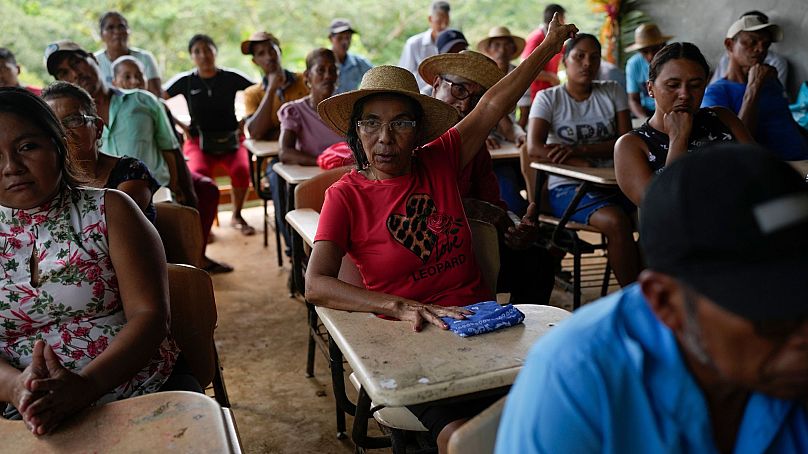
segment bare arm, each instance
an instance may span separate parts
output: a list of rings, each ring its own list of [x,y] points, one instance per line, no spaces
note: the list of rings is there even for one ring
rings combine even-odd
[[[714,107],[709,108],[716,113],[720,121],[729,128],[738,143],[745,144],[754,144],[755,142],[751,134],[740,119],[731,110],[721,107]]]
[[[308,166],[316,166],[317,162],[316,157],[303,152],[296,148],[297,142],[297,134],[293,131],[282,127],[280,135],[280,141],[281,149],[279,155],[279,160],[285,164],[294,164]]]
[[[465,167],[473,158],[484,142],[490,130],[496,125],[498,121],[512,109],[547,62],[560,51],[564,40],[577,32],[577,28],[572,24],[564,25],[560,24],[555,16],[550,24],[547,36],[528,58],[487,91],[472,112],[463,119],[456,126],[461,138],[462,147],[460,159],[460,168]]]
[[[756,64],[749,70],[747,86],[743,96],[743,101],[738,116],[749,131],[754,131],[757,129],[758,115],[758,102],[761,90],[767,78],[772,77],[776,77],[776,70],[771,66],[763,64]]]
[[[535,80],[541,81],[549,84],[553,86],[559,85],[560,81],[557,74],[547,71],[542,70],[538,75]]]
[[[163,156],[171,155],[175,163],[177,184],[179,192],[178,196],[179,202],[184,205],[196,208],[198,205],[198,198],[194,189],[192,175],[182,152],[178,149],[170,149],[168,150],[162,150]]]
[[[147,182],[144,180],[128,180],[118,185],[116,189],[128,195],[136,204],[143,213],[151,200],[152,194]]]
[[[147,82],[147,90],[159,98],[163,97],[162,96],[162,91],[161,80],[158,76],[158,78],[149,79]]]
[[[314,245],[307,270],[305,291],[307,300],[313,304],[339,310],[376,313],[411,322],[415,331],[420,331],[424,322],[430,323],[443,329],[449,328],[441,319],[444,315],[460,319],[466,311],[462,309],[425,304],[397,296],[371,291],[345,283],[337,279],[344,251],[333,241],[317,241]]]
[[[650,115],[642,105],[639,93],[628,93],[628,100],[629,108],[632,114],[637,118],[641,119],[645,119]]]
[[[653,176],[647,157],[648,149],[644,141],[635,135],[626,134],[617,140],[614,153],[615,165],[615,172],[620,189],[635,205],[639,206],[643,198],[645,190]]]
[[[251,138],[269,140],[274,138],[278,133],[277,127],[273,126],[272,116],[280,107],[280,103],[276,103],[275,98],[276,91],[286,83],[286,78],[283,70],[278,64],[278,72],[267,76],[267,87],[264,95],[255,113],[246,120],[246,128],[249,133]]]

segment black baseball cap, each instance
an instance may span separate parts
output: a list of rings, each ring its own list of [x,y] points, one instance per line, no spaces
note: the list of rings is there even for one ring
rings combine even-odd
[[[731,144],[708,148],[689,155],[668,166],[650,184],[640,209],[640,242],[649,269],[668,274],[684,282],[723,308],[751,321],[774,320],[788,320],[808,315],[808,185],[798,172],[769,152],[756,146]]]
[[[468,42],[463,33],[458,30],[449,28],[442,31],[436,38],[436,45],[439,54],[447,53],[454,46],[459,43],[465,44],[468,48]]]

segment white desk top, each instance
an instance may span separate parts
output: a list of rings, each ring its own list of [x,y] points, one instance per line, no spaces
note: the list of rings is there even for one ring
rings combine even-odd
[[[296,209],[286,213],[285,218],[289,224],[302,238],[305,243],[313,248],[313,246],[319,220],[319,213],[309,208],[304,208],[302,209]]]
[[[235,433],[229,425],[232,421],[229,416],[212,398],[196,393],[175,391],[150,394],[115,402],[86,410],[65,422],[53,433],[44,437],[35,437],[25,427],[22,421],[0,420],[0,437],[3,447],[19,453],[43,454],[52,453],[99,452],[163,452],[226,453],[240,452]]]
[[[805,161],[788,161],[788,165],[789,164],[793,167],[804,177],[808,176],[808,160],[803,160]]]
[[[260,157],[270,157],[277,156],[280,151],[280,146],[278,141],[257,140],[247,139],[244,142],[245,147],[254,155]]]
[[[278,162],[273,165],[273,170],[283,179],[288,183],[295,185],[312,178],[325,171],[317,166],[305,166],[290,164],[286,164]]]
[[[501,142],[501,147],[497,149],[489,149],[489,152],[493,160],[500,159],[505,159],[520,158],[520,150],[514,143],[510,142]]]
[[[541,170],[551,174],[567,177],[583,181],[609,186],[617,186],[617,182],[614,169],[612,168],[601,168],[576,166],[539,162],[531,162],[531,168]]]
[[[520,305],[518,307],[526,316],[524,323],[514,327],[487,334],[463,338],[449,331],[444,331],[432,325],[425,326],[422,332],[413,332],[409,322],[397,322],[381,319],[369,313],[355,313],[316,307],[318,315],[343,353],[363,387],[376,405],[401,406],[423,403],[498,388],[512,384],[531,346],[553,325],[570,315],[568,311],[550,306]]]
[[[174,200],[173,196],[168,188],[164,186],[162,186],[153,194],[152,201],[154,203],[173,202]]]

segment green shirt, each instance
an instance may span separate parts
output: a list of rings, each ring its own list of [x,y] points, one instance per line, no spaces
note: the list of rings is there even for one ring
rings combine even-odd
[[[161,150],[177,149],[179,146],[163,107],[155,96],[143,90],[121,90],[113,89],[109,111],[109,121],[103,130],[101,151],[116,156],[131,156],[144,162],[160,185],[167,186],[170,180],[169,170]]]

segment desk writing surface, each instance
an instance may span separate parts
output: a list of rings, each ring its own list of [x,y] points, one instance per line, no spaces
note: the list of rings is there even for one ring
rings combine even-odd
[[[308,208],[301,209],[296,209],[291,211],[286,214],[285,219],[289,224],[301,237],[305,243],[311,247],[313,246],[319,220],[319,213],[312,209]]]
[[[5,448],[13,447],[13,452],[34,454],[57,453],[163,452],[225,453],[234,452],[235,440],[231,440],[221,408],[213,399],[198,393],[175,391],[151,394],[115,402],[86,410],[63,424],[53,434],[35,438],[25,427],[22,421],[0,421],[0,443]]]
[[[808,174],[808,160],[805,160],[801,161],[788,161],[788,165],[789,164],[794,168],[805,178]]]
[[[260,157],[269,157],[278,156],[280,149],[280,145],[278,141],[246,139],[244,142],[245,147],[254,155]]]
[[[555,324],[570,315],[565,310],[549,306],[531,305],[518,305],[526,316],[524,324],[487,334],[464,338],[426,323],[422,332],[413,332],[410,323],[385,320],[368,313],[355,313],[318,307],[316,311],[333,339],[338,345],[361,383],[375,404],[400,407],[494,389],[512,384],[532,345]]]
[[[500,148],[494,149],[489,149],[489,152],[493,160],[500,159],[511,159],[520,157],[520,150],[514,143],[510,142],[500,142]]]
[[[552,174],[589,182],[601,185],[617,186],[617,182],[614,169],[610,167],[605,168],[587,167],[540,162],[533,162],[529,165],[534,169],[540,170]]]
[[[317,166],[304,166],[292,164],[285,164],[280,162],[273,165],[273,169],[278,175],[289,184],[295,185],[312,178],[325,171]]]

